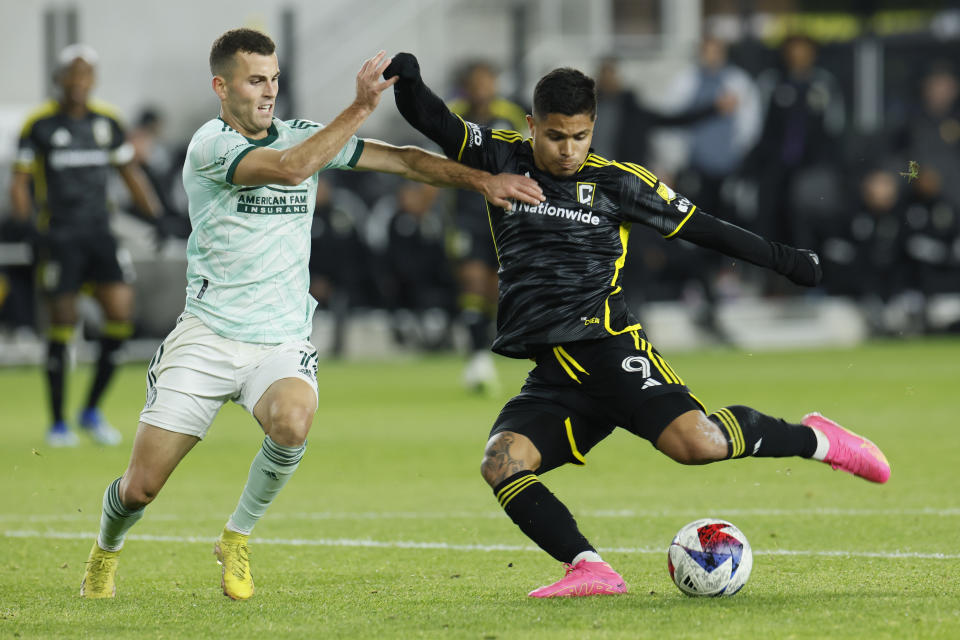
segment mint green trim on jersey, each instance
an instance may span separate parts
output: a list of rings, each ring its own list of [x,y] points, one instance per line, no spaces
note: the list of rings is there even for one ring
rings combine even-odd
[[[362,154],[364,146],[364,142],[361,138],[357,143],[356,149],[353,155],[347,164],[350,168],[354,168],[359,160]]]
[[[234,184],[233,179],[236,169],[241,159],[248,153],[255,148],[252,146],[241,151],[232,162],[226,174],[226,181],[230,184]]]
[[[261,344],[276,344],[303,339],[311,334],[316,301],[309,294],[310,275],[308,268],[313,217],[319,171],[297,185],[236,185],[231,182],[240,159],[259,146],[282,150],[297,145],[318,132],[322,125],[303,120],[286,122],[274,119],[266,139],[250,140],[225,125],[221,119],[210,120],[195,133],[188,148],[183,174],[192,230],[187,243],[187,268],[186,309],[219,335],[239,341]],[[363,142],[354,135],[321,170],[353,168],[362,150]]]

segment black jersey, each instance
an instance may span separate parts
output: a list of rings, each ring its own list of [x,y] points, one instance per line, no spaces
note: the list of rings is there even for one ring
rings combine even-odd
[[[488,172],[526,174],[538,182],[547,200],[534,207],[517,203],[510,212],[488,206],[488,213],[499,261],[500,292],[497,335],[492,350],[504,355],[521,358],[535,355],[548,346],[618,335],[641,328],[626,306],[621,288],[631,223],[638,222],[656,229],[667,239],[678,237],[779,272],[798,284],[814,287],[822,276],[817,254],[776,243],[702,212],[638,164],[608,160],[591,152],[573,176],[561,178],[536,169],[532,142],[514,131],[493,129],[459,119],[423,82],[414,55],[398,52],[383,76],[400,78],[393,88],[397,107],[408,122],[439,145],[447,156]]]
[[[59,102],[49,101],[30,115],[21,132],[15,168],[19,171],[32,173],[37,204],[40,212],[40,224],[60,228],[68,227],[76,229],[104,229],[108,227],[107,181],[111,167],[125,164],[133,160],[133,148],[125,139],[125,135],[118,119],[108,107],[98,102],[88,103],[88,113],[81,119],[72,118],[62,112]]]
[[[499,262],[500,294],[498,313],[498,332],[492,350],[507,356],[528,357],[546,346],[616,335],[641,328],[626,306],[621,286],[631,222],[638,222],[652,227],[668,238],[675,236],[697,209],[688,199],[678,195],[640,165],[607,160],[591,152],[573,177],[559,178],[536,169],[530,140],[513,131],[493,129],[464,121],[464,136],[458,160],[491,173],[509,172],[529,175],[539,183],[547,200],[538,206],[517,203],[511,212],[487,205]]]

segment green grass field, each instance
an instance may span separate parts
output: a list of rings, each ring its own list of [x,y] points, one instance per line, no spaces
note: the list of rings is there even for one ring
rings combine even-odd
[[[120,372],[103,409],[127,438],[119,448],[47,449],[42,440],[46,419],[41,373],[37,368],[0,371],[0,637],[125,638],[703,638],[960,638],[960,452],[955,401],[960,389],[960,340],[879,344],[851,350],[777,354],[719,350],[667,358],[709,409],[739,403],[794,420],[815,409],[874,439],[886,452],[894,470],[890,481],[881,487],[802,459],[745,460],[686,468],[660,455],[645,442],[619,431],[589,454],[587,467],[565,467],[544,476],[544,482],[570,506],[585,533],[631,586],[626,596],[545,601],[526,598],[526,591],[561,577],[561,567],[529,542],[499,509],[477,470],[489,426],[503,402],[520,387],[529,362],[499,360],[503,398],[470,397],[459,387],[460,360],[450,357],[376,363],[321,364],[321,404],[301,467],[252,536],[252,565],[258,591],[250,602],[233,602],[221,595],[212,545],[239,495],[262,436],[252,419],[235,405],[223,409],[206,440],[189,455],[128,538],[121,561],[116,600],[84,601],[77,596],[84,562],[97,529],[103,489],[124,470],[143,397],[145,364],[128,365]],[[665,549],[684,523],[705,515],[726,518],[738,525],[754,545],[754,570],[744,590],[731,599],[694,599],[682,595],[668,578]],[[70,398],[79,402],[90,372],[81,368],[72,377]]]

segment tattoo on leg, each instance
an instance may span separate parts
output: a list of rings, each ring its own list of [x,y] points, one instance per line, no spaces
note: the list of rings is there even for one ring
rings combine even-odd
[[[529,466],[527,462],[521,458],[514,457],[511,449],[517,440],[514,434],[504,432],[498,435],[487,449],[483,463],[483,475],[491,486],[496,486],[505,479],[521,471],[527,470]]]

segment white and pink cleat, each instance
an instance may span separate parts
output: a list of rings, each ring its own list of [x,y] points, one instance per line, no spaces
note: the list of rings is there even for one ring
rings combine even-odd
[[[627,593],[627,588],[621,576],[616,572],[605,562],[590,562],[586,560],[582,560],[575,565],[564,564],[566,573],[564,578],[552,584],[544,586],[532,591],[527,595],[537,598],[564,597],[575,597],[599,595],[613,595]]]
[[[822,461],[833,468],[842,470],[876,483],[886,483],[891,473],[890,466],[884,454],[873,442],[846,429],[815,411],[803,417],[801,423],[818,431],[826,437],[829,443],[829,447]]]

